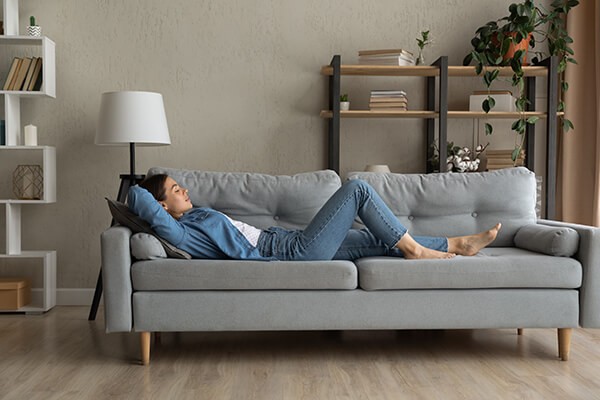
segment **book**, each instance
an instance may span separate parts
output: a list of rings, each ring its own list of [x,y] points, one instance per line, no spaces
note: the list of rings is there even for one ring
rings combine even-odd
[[[497,157],[501,158],[504,157],[511,157],[513,152],[513,150],[505,149],[507,150],[491,150],[487,149],[486,152],[488,158],[492,158]],[[519,157],[524,157],[525,153],[526,152],[522,149],[521,149]]]
[[[35,57],[34,57],[31,62],[27,72],[26,77],[22,86],[22,90],[27,91],[30,84],[37,60],[39,58]]]
[[[371,97],[382,96],[387,96],[385,97],[394,96],[406,96],[406,92],[402,90],[371,90]]]
[[[16,77],[14,82],[11,87],[11,90],[20,91],[22,87],[32,60],[32,58],[27,57],[22,60],[22,61],[19,67],[19,69]]]
[[[42,81],[43,81],[42,76],[42,71],[43,61],[41,57],[37,58],[35,68],[28,88],[26,89],[29,91],[38,91],[41,89]]]
[[[402,49],[380,49],[378,50],[360,50],[358,53],[359,56],[367,56],[388,55],[403,55],[414,58],[414,56],[412,52]]]
[[[404,107],[404,109],[407,105],[407,102],[403,102],[383,103],[374,103],[370,102],[369,105],[370,108],[381,108],[400,107]]]
[[[8,90],[14,90],[13,88],[15,84],[19,71],[21,64],[22,66],[23,59],[21,58],[19,58],[18,63],[12,78],[9,86]]]
[[[400,97],[371,97],[370,99],[370,103],[396,103],[398,102],[407,103],[407,98],[402,96]]]
[[[407,108],[405,107],[387,107],[385,108],[372,108],[368,111],[378,111],[376,112],[383,111],[407,111]]]
[[[382,65],[405,66],[410,66],[415,65],[415,60],[410,58],[400,55],[398,56],[388,56],[366,57],[359,57],[359,64],[364,65]]]
[[[3,90],[10,90],[11,82],[13,81],[21,59],[17,57],[15,57],[11,65],[10,69],[3,87]]]

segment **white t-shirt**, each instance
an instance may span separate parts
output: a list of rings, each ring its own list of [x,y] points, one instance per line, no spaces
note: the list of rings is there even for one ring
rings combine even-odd
[[[243,235],[252,245],[256,247],[258,242],[259,237],[262,231],[262,230],[241,221],[235,220],[224,214],[229,220]]]

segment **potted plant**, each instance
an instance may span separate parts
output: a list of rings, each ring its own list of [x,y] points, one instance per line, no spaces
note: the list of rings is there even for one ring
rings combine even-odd
[[[422,31],[421,33],[421,37],[416,39],[419,50],[418,56],[416,60],[416,65],[423,65],[425,64],[425,60],[423,54],[424,48],[428,45],[432,43],[433,43],[433,41],[429,36],[430,31],[428,30],[426,31]]]
[[[34,16],[30,16],[30,24],[27,28],[27,31],[28,35],[33,36],[41,36],[41,27],[37,25],[36,26],[36,21]]]
[[[340,110],[343,111],[347,111],[350,109],[350,105],[349,98],[348,94],[342,94],[340,97]]]
[[[528,102],[524,89],[525,81],[522,67],[526,64],[528,48],[535,49],[536,43],[547,42],[548,52],[535,51],[531,60],[534,65],[541,59],[551,56],[558,56],[559,87],[560,91],[558,112],[565,111],[564,94],[569,88],[564,79],[564,71],[568,63],[577,63],[573,57],[574,53],[570,46],[573,41],[565,29],[565,19],[570,10],[579,4],[579,0],[552,0],[549,11],[529,0],[519,3],[514,3],[509,6],[509,15],[494,21],[490,21],[476,30],[476,36],[470,41],[474,49],[463,59],[463,65],[469,65],[474,61],[477,75],[482,75],[484,84],[489,92],[493,82],[499,78],[499,67],[510,67],[512,71],[511,84],[517,88],[518,96],[515,102],[516,109],[520,112],[520,116],[511,126],[518,136],[517,144],[513,152],[513,162],[517,159],[523,145],[527,124],[535,124],[539,118],[534,116],[526,119],[525,112]],[[486,113],[493,109],[495,101],[489,94],[482,104],[482,108]],[[561,116],[563,131],[568,131],[574,125],[567,119]],[[485,123],[485,134],[490,134],[494,131],[490,123]]]

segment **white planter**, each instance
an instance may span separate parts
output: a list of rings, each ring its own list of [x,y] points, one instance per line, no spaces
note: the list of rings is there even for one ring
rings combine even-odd
[[[36,25],[37,26],[28,26],[27,28],[27,32],[29,36],[34,36],[38,37],[41,36],[41,27]]]
[[[350,108],[350,102],[340,102],[340,110],[343,111],[348,111]]]

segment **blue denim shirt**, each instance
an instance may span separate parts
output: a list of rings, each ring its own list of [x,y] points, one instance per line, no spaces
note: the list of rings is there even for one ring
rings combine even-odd
[[[136,185],[129,189],[128,200],[129,208],[140,217],[149,223],[154,231],[161,237],[181,249],[189,253],[193,258],[208,259],[268,260],[271,258],[262,257],[258,249],[249,242],[244,236],[227,218],[224,214],[209,208],[193,208],[177,220],[170,215],[147,190]]]

